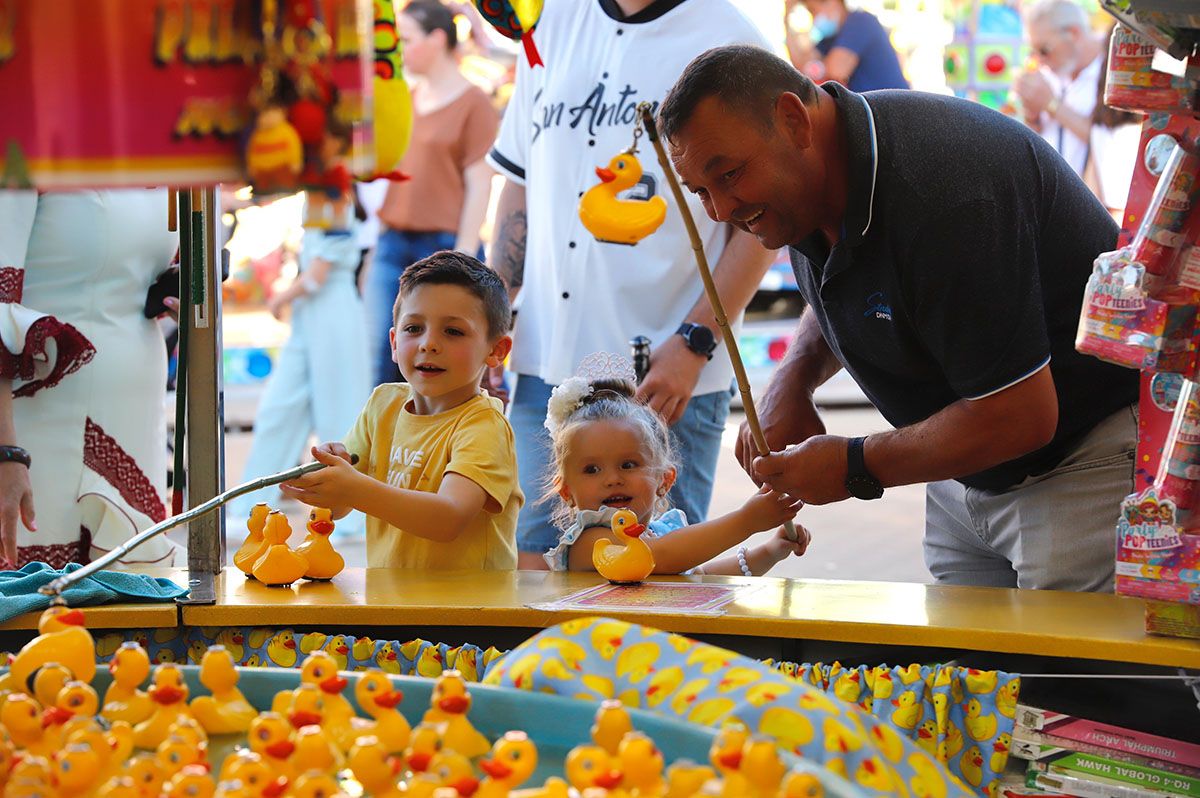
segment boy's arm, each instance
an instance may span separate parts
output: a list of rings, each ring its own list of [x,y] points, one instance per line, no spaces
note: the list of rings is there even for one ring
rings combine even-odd
[[[285,495],[309,505],[334,509],[353,508],[420,537],[439,542],[448,542],[457,538],[471,521],[483,510],[487,495],[483,489],[471,480],[455,473],[446,473],[437,494],[394,487],[361,473],[339,456],[319,448],[313,448],[314,457],[328,467],[283,484],[280,488]]]

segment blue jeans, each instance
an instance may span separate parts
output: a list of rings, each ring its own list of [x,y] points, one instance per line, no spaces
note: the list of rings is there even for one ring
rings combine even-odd
[[[527,500],[518,518],[517,537],[518,549],[523,552],[543,553],[557,544],[558,532],[549,522],[554,500],[540,504],[536,503],[545,491],[547,472],[551,468],[549,435],[543,424],[552,387],[533,375],[518,375],[509,415],[514,432],[520,484]],[[732,394],[731,390],[693,396],[679,422],[671,428],[672,441],[677,450],[679,474],[668,496],[673,506],[681,509],[692,524],[706,519],[712,493],[716,464]]]
[[[364,289],[364,300],[367,316],[368,350],[371,354],[371,386],[402,381],[398,368],[392,360],[388,333],[393,324],[393,308],[398,292],[399,279],[408,266],[438,251],[454,248],[456,237],[452,232],[415,232],[394,230],[385,227],[379,237]]]

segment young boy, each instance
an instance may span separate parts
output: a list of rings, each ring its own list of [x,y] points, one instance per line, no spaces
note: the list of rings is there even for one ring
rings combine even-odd
[[[328,467],[281,486],[285,494],[309,505],[330,508],[338,518],[355,508],[367,515],[367,559],[372,567],[439,569],[514,569],[516,564],[515,525],[524,497],[518,484],[513,434],[500,403],[479,389],[484,368],[499,366],[511,349],[511,310],[502,279],[476,259],[458,252],[438,252],[408,267],[401,279],[390,337],[392,356],[408,383],[385,384],[376,388],[343,444],[332,441],[313,448],[314,457]],[[360,456],[356,466],[350,464],[351,452]]]

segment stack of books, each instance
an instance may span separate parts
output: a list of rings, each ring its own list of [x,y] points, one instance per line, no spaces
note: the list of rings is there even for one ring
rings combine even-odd
[[[1086,798],[1200,798],[1200,745],[1171,739],[1047,710],[1018,704],[1010,751],[1009,766],[1000,784],[999,793],[1007,798],[1022,798],[1026,796],[1076,796]]]

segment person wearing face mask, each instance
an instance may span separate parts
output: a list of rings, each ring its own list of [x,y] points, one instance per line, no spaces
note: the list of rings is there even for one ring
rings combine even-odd
[[[1014,91],[1020,100],[1024,122],[1040,134],[1068,163],[1077,174],[1083,175],[1089,156],[1089,141],[1097,95],[1096,88],[1105,54],[1098,37],[1092,32],[1086,11],[1072,0],[1040,0],[1027,13],[1026,26],[1032,52],[1039,64],[1039,69],[1021,74],[1014,83]]]
[[[876,17],[865,11],[848,9],[844,0],[785,0],[785,23],[788,53],[794,66],[815,80],[834,80],[857,92],[894,88],[909,89],[909,84],[902,71],[898,56],[885,29]],[[813,18],[811,33],[807,37],[794,31],[789,24],[793,9],[802,2]]]

